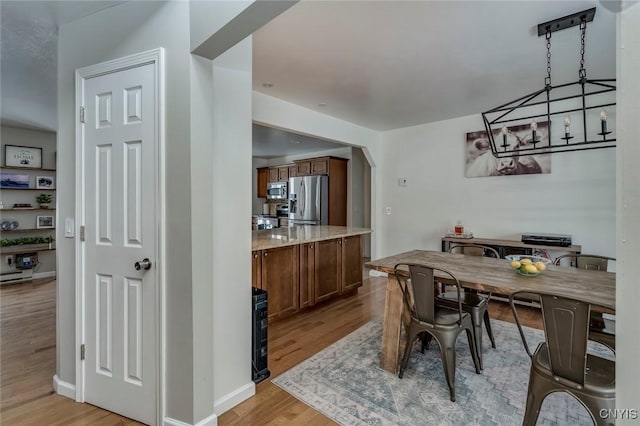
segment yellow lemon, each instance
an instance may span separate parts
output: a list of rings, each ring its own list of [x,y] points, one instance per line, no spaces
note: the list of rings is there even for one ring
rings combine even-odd
[[[513,261],[511,261],[510,265],[515,269],[519,269],[521,267],[521,263],[519,261],[515,260]]]
[[[528,265],[528,264],[532,264],[532,260],[528,258],[521,259],[521,264]]]
[[[525,271],[528,273],[537,273],[538,271],[538,270],[535,266],[531,264],[527,264],[525,267]]]
[[[537,261],[539,262],[535,262],[534,266],[536,267],[538,271],[544,271],[546,269],[546,265],[541,261]]]

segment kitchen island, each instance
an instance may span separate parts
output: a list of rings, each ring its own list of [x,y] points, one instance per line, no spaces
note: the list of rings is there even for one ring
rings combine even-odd
[[[270,321],[292,315],[303,309],[310,308],[316,304],[342,295],[355,294],[362,283],[363,257],[363,235],[370,233],[371,229],[339,226],[311,226],[300,225],[284,228],[278,228],[252,231],[252,286],[268,291],[268,315]]]

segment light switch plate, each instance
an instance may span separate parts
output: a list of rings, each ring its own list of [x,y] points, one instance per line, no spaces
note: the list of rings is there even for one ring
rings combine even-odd
[[[64,234],[65,238],[73,238],[75,233],[74,230],[75,227],[73,218],[65,218],[65,223]]]

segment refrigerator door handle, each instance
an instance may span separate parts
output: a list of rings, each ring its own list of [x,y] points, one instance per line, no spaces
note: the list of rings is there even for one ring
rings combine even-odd
[[[306,190],[304,182],[304,178],[300,184],[300,203],[301,201],[300,212],[301,216],[304,218],[305,211],[306,205]]]
[[[320,219],[321,205],[321,188],[322,188],[321,184],[322,182],[320,178],[316,178],[316,193],[315,206],[316,204],[315,210],[316,214],[316,218]]]

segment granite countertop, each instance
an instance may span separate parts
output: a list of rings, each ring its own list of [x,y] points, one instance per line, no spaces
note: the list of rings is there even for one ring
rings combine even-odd
[[[363,228],[339,226],[311,225],[298,225],[296,226],[252,231],[252,251],[261,250],[298,244],[364,234],[371,233],[371,229]]]

